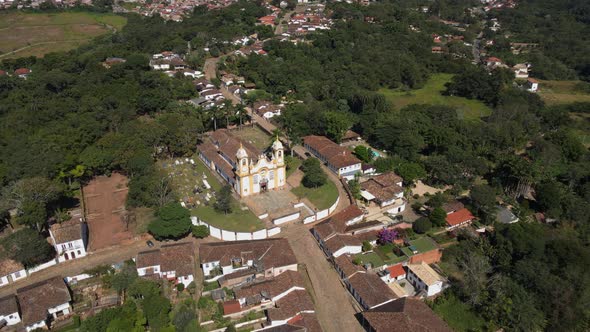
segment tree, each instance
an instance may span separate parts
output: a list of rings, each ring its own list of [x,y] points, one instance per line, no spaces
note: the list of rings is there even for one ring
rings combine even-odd
[[[380,244],[384,244],[393,243],[395,239],[399,238],[399,234],[397,230],[391,229],[389,229],[385,228],[387,229],[382,229],[378,234],[378,241]]]
[[[191,224],[189,211],[178,203],[170,203],[157,210],[156,216],[157,218],[148,225],[148,231],[157,239],[176,239],[185,236],[190,230]]]
[[[477,213],[482,219],[486,224],[490,224],[495,220],[496,214],[496,194],[495,189],[488,185],[475,185],[471,190],[470,194],[473,204],[477,209]]]
[[[302,184],[306,187],[311,188],[315,188],[319,187],[323,185],[328,181],[327,176],[321,167],[319,159],[313,158],[309,158],[304,161],[302,165],[302,169],[304,173],[304,176],[302,180]]]
[[[411,185],[414,181],[426,178],[427,174],[426,170],[424,168],[421,164],[412,162],[403,162],[395,168],[396,173],[403,178],[404,182]]]
[[[39,231],[39,232],[43,229],[42,225],[44,225],[47,220],[47,211],[44,203],[36,201],[25,201],[21,207],[21,211],[17,218],[17,222],[20,224],[26,225],[31,228]]]
[[[354,154],[362,161],[366,163],[370,163],[372,161],[373,157],[371,149],[366,147],[362,145],[359,145],[354,148]]]
[[[52,246],[40,235],[32,229],[24,228],[9,235],[3,239],[2,239],[0,243],[7,254],[9,258],[21,263],[26,267],[29,268],[45,262],[54,257],[55,252]]]
[[[214,204],[214,207],[217,211],[225,213],[223,214],[231,213],[232,208],[231,205],[231,201],[232,189],[229,185],[225,185],[224,188],[223,186],[216,197],[216,200]]]
[[[430,213],[429,218],[433,225],[440,227],[444,226],[446,224],[446,220],[447,214],[442,208],[438,207],[437,207]]]
[[[209,236],[210,234],[208,226],[204,225],[199,225],[195,226],[192,226],[192,235],[197,238],[199,238],[201,239]]]
[[[432,228],[432,223],[429,219],[425,217],[422,217],[418,219],[412,224],[412,228],[416,233],[420,234],[424,234],[425,233]]]

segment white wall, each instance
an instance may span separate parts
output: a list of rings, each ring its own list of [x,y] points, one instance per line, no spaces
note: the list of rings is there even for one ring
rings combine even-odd
[[[285,223],[290,221],[297,220],[300,216],[300,212],[296,212],[296,213],[278,218],[273,220],[273,224],[277,225]]]
[[[139,268],[137,268],[137,272],[139,276],[144,276],[147,274],[147,270],[149,269],[153,269],[153,273],[158,274],[160,274],[160,265],[153,265],[155,266],[150,266]]]
[[[40,321],[27,326],[26,327],[26,331],[29,332],[38,328],[43,328],[47,326],[44,320],[42,321]]]
[[[9,282],[8,275],[6,276],[4,276],[0,278],[0,287],[3,286],[7,285]]]
[[[49,267],[57,264],[57,259],[53,259],[45,263],[38,265],[27,270],[27,271],[29,274],[40,271]]]
[[[362,246],[346,246],[342,248],[333,253],[334,258],[335,257],[338,257],[342,255],[343,254],[352,254],[350,255],[358,254],[362,252]]]
[[[18,312],[14,312],[7,315],[6,316],[0,315],[0,320],[5,320],[8,326],[15,325],[22,321]]]

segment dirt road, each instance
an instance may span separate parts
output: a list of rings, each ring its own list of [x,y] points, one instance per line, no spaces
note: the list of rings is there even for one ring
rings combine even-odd
[[[312,284],[313,290],[316,314],[324,331],[358,332],[362,332],[363,330],[354,315],[358,312],[358,305],[341,283],[338,275],[326,258],[314,239],[306,225],[298,224],[294,224],[288,226],[282,230],[281,236],[288,239],[299,262],[305,264]]]
[[[61,276],[61,277],[72,276],[79,274],[90,268],[105,264],[112,264],[124,261],[136,256],[138,252],[149,249],[146,244],[144,238],[139,238],[127,245],[113,247],[91,253],[84,257],[68,261],[31,274],[26,278],[17,281],[4,287],[0,288],[0,297],[15,293],[17,289],[52,277]],[[158,248],[161,244],[154,240],[155,245],[152,249]]]

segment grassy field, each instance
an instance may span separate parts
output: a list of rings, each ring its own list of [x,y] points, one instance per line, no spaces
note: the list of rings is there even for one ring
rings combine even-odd
[[[123,28],[127,21],[125,17],[112,14],[106,14],[79,12],[53,13],[32,13],[10,12],[0,14],[0,58],[11,58],[27,56],[42,56],[46,53],[73,49],[87,42],[93,38]]]
[[[590,94],[579,91],[576,89],[576,85],[581,82],[577,81],[544,81],[540,80],[538,93],[545,103],[549,105],[564,104],[579,102],[590,102]]]
[[[452,296],[447,297],[449,298],[440,298],[435,302],[433,310],[446,321],[453,330],[461,332],[466,331],[482,331],[486,330],[486,322],[480,317],[476,313],[472,312],[468,306]]]
[[[264,132],[257,126],[250,127],[243,127],[239,129],[233,130],[231,132],[234,136],[238,137],[249,143],[253,145],[260,150],[263,151],[270,147],[272,143],[271,137]]]
[[[326,184],[320,187],[316,188],[307,188],[302,185],[298,186],[300,187],[293,188],[291,192],[300,198],[306,198],[319,210],[327,209],[335,202],[338,196],[338,189],[332,181],[328,180]]]
[[[228,214],[218,213],[213,206],[215,199],[213,195],[221,189],[222,185],[218,180],[197,156],[193,156],[194,165],[185,161],[180,165],[175,164],[173,160],[160,161],[159,166],[171,176],[173,189],[177,196],[185,201],[192,201],[196,206],[191,209],[191,213],[211,225],[217,227],[227,230],[248,232],[258,230],[265,228],[264,223],[260,220],[248,209],[242,210],[241,204],[236,200],[232,198],[232,212]],[[209,190],[202,188],[204,176],[211,187]],[[195,186],[201,187],[202,192],[198,193],[192,192]],[[208,202],[205,198],[208,193],[211,197]]]
[[[398,110],[410,104],[421,104],[444,105],[456,108],[459,117],[469,120],[475,120],[487,115],[491,114],[491,109],[480,101],[453,96],[445,96],[440,93],[445,90],[444,84],[451,80],[452,75],[448,74],[434,74],[429,80],[422,89],[407,91],[384,89],[379,90]]]

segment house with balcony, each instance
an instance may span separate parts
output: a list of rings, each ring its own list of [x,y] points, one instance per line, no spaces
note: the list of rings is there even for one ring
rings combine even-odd
[[[73,259],[86,256],[87,254],[86,248],[87,248],[89,233],[88,225],[84,220],[81,209],[77,209],[68,211],[70,219],[61,223],[55,223],[50,226],[49,233],[58,256],[58,261],[62,262]]]

